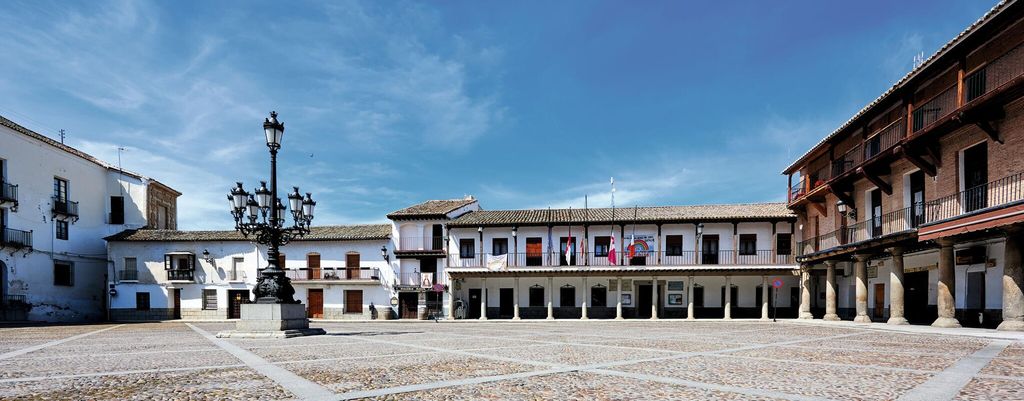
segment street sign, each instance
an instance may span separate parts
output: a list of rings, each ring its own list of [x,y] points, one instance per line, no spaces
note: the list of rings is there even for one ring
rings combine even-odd
[[[777,289],[782,287],[783,286],[783,282],[781,279],[777,278],[773,280],[772,285],[773,287]]]

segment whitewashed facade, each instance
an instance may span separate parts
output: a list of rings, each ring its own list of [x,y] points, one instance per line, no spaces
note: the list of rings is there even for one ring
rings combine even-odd
[[[123,170],[25,128],[0,116],[0,180],[3,191],[0,200],[0,226],[3,230],[0,253],[0,293],[5,311],[22,309],[23,313],[4,315],[8,319],[42,321],[78,321],[101,320],[105,318],[107,257],[104,237],[129,229],[153,226],[150,216],[160,214],[165,225],[176,222],[174,204],[179,193],[150,178]],[[158,207],[153,199],[159,199],[160,210],[152,210]]]

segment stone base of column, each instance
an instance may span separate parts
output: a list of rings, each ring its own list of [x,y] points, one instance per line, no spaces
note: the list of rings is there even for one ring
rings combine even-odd
[[[620,316],[618,316],[613,319],[615,320],[624,320],[624,318]]]
[[[685,319],[691,321],[696,320],[694,316],[689,316]]]
[[[824,315],[823,320],[828,321],[839,321],[841,320],[839,316],[837,314],[833,313],[832,314],[828,314]]]
[[[798,318],[799,319],[805,319],[810,320],[808,319],[813,319],[813,315],[809,312],[801,312]]]
[[[872,322],[870,318],[866,315],[859,315],[854,318],[854,322],[859,323],[870,323]]]
[[[892,325],[907,325],[910,323],[903,317],[890,317],[887,322],[887,324]]]
[[[938,317],[931,325],[932,327],[949,328],[957,328],[961,327],[961,326],[957,319],[949,317]]]
[[[1024,331],[1024,321],[1016,320],[1004,320],[997,328],[997,330],[1002,331]]]
[[[481,316],[478,320],[487,320],[489,319],[485,316]]]
[[[770,321],[771,319],[767,317],[762,317],[757,320],[764,321]]]

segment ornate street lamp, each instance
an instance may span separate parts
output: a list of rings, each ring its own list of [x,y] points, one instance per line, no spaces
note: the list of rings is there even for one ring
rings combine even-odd
[[[254,190],[253,194],[248,193],[240,181],[231,191],[228,196],[231,206],[231,212],[236,224],[235,228],[246,237],[254,236],[257,243],[268,246],[267,256],[269,265],[260,275],[254,291],[257,304],[291,304],[298,303],[294,298],[295,291],[279,263],[279,248],[295,238],[309,234],[315,203],[307,191],[304,199],[297,187],[293,187],[293,192],[287,195],[288,203],[293,221],[291,226],[286,226],[286,208],[277,195],[277,153],[280,148],[284,130],[284,124],[277,121],[277,112],[272,112],[263,125],[271,158],[270,189],[263,180],[260,187]]]

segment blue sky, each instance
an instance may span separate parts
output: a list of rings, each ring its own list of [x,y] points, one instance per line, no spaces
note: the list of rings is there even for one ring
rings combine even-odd
[[[0,114],[52,137],[65,128],[69,144],[112,162],[121,146],[123,167],[157,178],[185,193],[179,200],[179,227],[187,229],[227,229],[231,224],[224,196],[235,180],[252,187],[269,171],[260,123],[270,110],[277,110],[286,126],[280,176],[283,187],[298,185],[319,200],[317,224],[379,222],[386,213],[423,200],[476,195],[486,209],[581,206],[588,193],[591,206],[608,206],[608,177],[617,178],[617,206],[775,201],[784,199],[786,178],[778,172],[910,70],[915,54],[929,55],[993,6],[990,1],[822,1],[478,2],[268,2],[242,1],[57,3],[30,1],[6,3],[0,18]]]

